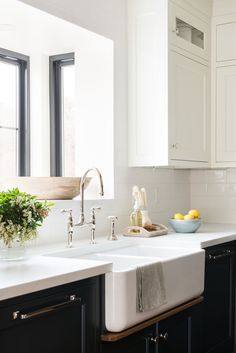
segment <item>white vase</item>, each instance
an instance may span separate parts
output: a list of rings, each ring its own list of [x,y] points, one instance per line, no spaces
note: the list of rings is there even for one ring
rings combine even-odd
[[[1,243],[0,250],[0,261],[21,261],[25,259],[26,257],[26,248],[24,244],[21,244],[18,240],[14,240],[16,241],[12,242],[11,246],[7,246],[3,243]]]

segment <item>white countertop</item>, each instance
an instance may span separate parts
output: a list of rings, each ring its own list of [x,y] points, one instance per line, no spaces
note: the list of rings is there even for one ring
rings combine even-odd
[[[0,300],[3,300],[30,293],[68,283],[103,274],[112,270],[112,263],[108,262],[77,259],[71,259],[51,257],[41,256],[31,256],[27,259],[22,261],[0,262]]]
[[[0,300],[4,300],[10,298],[72,282],[99,275],[104,274],[112,270],[112,263],[110,262],[88,260],[76,258],[64,258],[45,256],[41,255],[48,254],[58,251],[65,251],[65,244],[51,244],[51,245],[32,248],[29,252],[29,257],[26,261],[12,262],[0,262]],[[146,239],[119,236],[118,242],[109,242],[104,238],[97,238],[98,245],[88,245],[87,241],[80,241],[75,243],[75,246],[83,252],[88,253],[88,249],[92,252],[109,250],[115,247],[121,247],[136,244],[152,244],[156,246],[165,247],[200,248],[204,248],[231,241],[236,240],[236,225],[208,224],[204,224],[197,233],[191,234],[183,234],[171,233],[165,236]],[[74,251],[74,249],[68,249],[67,252]]]
[[[236,225],[214,224],[203,224],[197,232],[192,234],[186,233],[175,233],[170,230],[170,234],[166,236],[161,237],[157,240],[160,245],[168,245],[180,247],[205,248],[236,240]]]

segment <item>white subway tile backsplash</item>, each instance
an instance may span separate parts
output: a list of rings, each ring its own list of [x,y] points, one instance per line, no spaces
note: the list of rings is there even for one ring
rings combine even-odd
[[[227,170],[218,170],[214,169],[212,170],[192,170],[190,173],[190,182],[193,183],[226,183],[227,181],[228,173],[227,175]]]
[[[174,170],[174,183],[177,184],[189,184],[190,182],[190,172],[185,170]]]
[[[229,169],[225,170],[212,170],[190,171],[190,202],[191,208],[198,208],[202,214],[205,221],[216,223],[236,223],[236,169]],[[202,184],[198,181],[202,181]]]
[[[225,187],[225,195],[229,197],[231,196],[234,197],[236,196],[236,183],[234,184],[226,184]]]
[[[102,210],[97,216],[97,237],[107,235],[109,231],[109,224],[107,217],[114,214],[118,216],[117,228],[117,232],[121,232],[129,223],[129,216],[132,210],[133,205],[132,192],[132,186],[136,184],[146,188],[148,197],[148,205],[150,216],[153,222],[168,224],[168,219],[172,217],[174,213],[178,212],[185,213],[191,208],[199,209],[201,213],[203,221],[217,223],[236,223],[236,169],[220,170],[195,170],[191,171],[170,169],[144,168],[124,168],[118,167],[118,173],[115,174],[115,200],[97,200],[95,203],[102,206]],[[60,214],[60,208],[72,208],[76,221],[79,214],[80,201],[57,202],[52,212],[40,230],[40,237],[35,244],[51,243],[61,241],[66,241],[66,216]],[[89,229],[75,229],[75,239],[89,239]],[[86,216],[89,217],[90,212],[90,208],[94,205],[94,201],[86,201]]]
[[[193,184],[201,184],[205,183],[206,179],[205,181],[205,170],[193,170],[191,171],[190,172],[190,183]]]
[[[217,210],[209,210],[208,212],[207,221],[211,223],[215,223],[226,224],[224,223],[231,224],[235,224],[236,222],[236,210],[228,210],[228,212],[227,213],[221,212],[223,211],[219,209]]]
[[[227,181],[227,174],[226,170],[206,170],[205,173],[205,182],[208,183],[226,183]]]
[[[227,172],[227,179],[229,183],[233,183],[236,184],[236,168],[230,168],[232,169],[228,169]]]
[[[192,196],[206,196],[207,192],[207,184],[201,184],[191,183],[190,188],[190,192]]]
[[[206,184],[206,192],[208,196],[223,195],[224,197],[226,190],[226,188],[227,184],[213,183],[210,183]]]
[[[176,173],[174,169],[160,169],[156,168],[155,170],[154,168],[155,174],[155,179],[157,182],[158,183],[170,184],[174,182]]]
[[[153,222],[168,224],[168,219],[176,212],[187,212],[190,207],[190,175],[189,171],[169,169],[143,168],[124,168],[118,167],[118,171],[115,175],[115,198],[112,200],[96,200],[95,204],[99,205],[103,208],[97,215],[97,227],[96,231],[97,237],[107,235],[109,231],[109,223],[107,219],[108,215],[115,215],[118,217],[117,228],[117,232],[121,232],[129,223],[129,216],[132,211],[133,204],[132,191],[132,186],[136,184],[140,187],[145,187],[147,191],[148,201],[148,208]],[[75,221],[78,221],[80,201],[58,201],[52,212],[40,230],[40,236],[36,243],[40,245],[46,243],[51,243],[63,241],[66,243],[66,236],[67,216],[60,213],[60,208],[72,208]],[[75,239],[89,239],[90,236],[88,226],[80,229],[75,229]],[[95,205],[93,200],[85,201],[85,212],[88,220],[90,213],[90,208]]]
[[[153,211],[159,212],[164,211],[166,212],[172,206],[173,202],[173,192],[172,190],[173,186],[171,185],[165,184],[161,184],[163,185],[159,185],[159,187],[155,189],[155,194],[156,198],[155,203],[155,207],[151,208],[153,209]]]

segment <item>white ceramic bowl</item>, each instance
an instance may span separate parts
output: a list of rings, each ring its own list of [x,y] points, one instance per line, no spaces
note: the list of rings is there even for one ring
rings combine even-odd
[[[178,233],[194,233],[198,230],[201,225],[202,222],[201,219],[185,220],[180,220],[170,219],[169,222],[172,228]]]

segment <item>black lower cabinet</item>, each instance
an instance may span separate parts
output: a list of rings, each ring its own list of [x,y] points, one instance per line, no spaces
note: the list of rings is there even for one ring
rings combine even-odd
[[[235,249],[235,243],[227,243],[222,245],[209,248],[206,249],[205,289],[204,296],[203,316],[204,320],[203,329],[204,333],[203,337],[204,353],[230,353],[234,352],[234,340],[235,318]]]
[[[157,324],[137,333],[115,342],[105,342],[101,344],[101,352],[104,353],[202,353],[202,314],[201,303],[191,308],[177,314],[162,321]]]
[[[235,353],[234,343],[235,339],[235,320],[236,246],[235,241],[212,247],[206,249],[206,260],[204,301],[163,320],[159,322],[148,327],[138,332],[113,342],[100,342],[100,334],[104,325],[101,314],[104,310],[104,277],[96,277],[37,292],[12,299],[0,301],[0,353],[136,353]]]
[[[6,353],[94,353],[98,352],[99,342],[99,278],[94,278],[42,291],[2,302],[0,306],[0,353]]]
[[[156,345],[151,340],[151,338],[155,338],[156,336],[156,327],[155,325],[147,328],[139,332],[129,336],[116,342],[103,342],[101,345],[101,352],[104,353],[156,353]]]
[[[202,303],[195,306],[163,321],[159,322],[158,332],[159,340],[158,347],[159,345],[158,353],[202,353],[202,312],[201,307]]]

